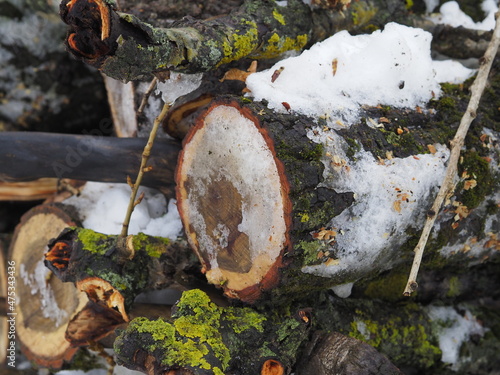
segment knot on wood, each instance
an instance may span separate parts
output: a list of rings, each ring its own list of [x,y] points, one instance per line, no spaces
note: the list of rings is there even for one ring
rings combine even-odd
[[[68,241],[58,241],[54,243],[48,252],[44,254],[45,256],[45,261],[50,263],[51,266],[59,270],[63,271],[67,269],[69,263],[69,259],[71,254],[71,247]]]

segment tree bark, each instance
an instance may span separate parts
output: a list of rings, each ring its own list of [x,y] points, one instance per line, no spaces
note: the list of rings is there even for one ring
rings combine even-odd
[[[136,176],[140,165],[142,152],[146,143],[146,139],[138,138],[120,138],[97,136],[83,136],[29,132],[23,133],[2,132],[0,136],[0,141],[3,145],[0,154],[0,179],[4,181],[26,181],[44,177],[71,178],[90,181],[111,182],[127,182],[127,176]],[[177,142],[158,138],[153,147],[149,164],[154,168],[144,176],[144,185],[159,189],[168,196],[172,196],[175,164],[180,146]]]
[[[55,6],[57,2],[34,0],[3,0],[0,4],[0,32],[2,36],[0,43],[2,58],[0,62],[0,91],[2,95],[0,106],[0,131],[28,130],[52,132],[79,132],[85,129],[91,129],[93,125],[104,119],[109,118],[109,113],[105,99],[106,95],[99,72],[89,70],[82,62],[70,58],[62,43],[65,33],[65,28],[59,17]]]
[[[247,307],[219,307],[212,303],[206,294],[198,290],[191,290],[184,293],[179,302],[174,306],[172,315],[174,319],[171,323],[163,320],[152,321],[142,318],[134,319],[117,339],[114,346],[119,362],[132,369],[151,374],[161,374],[232,375],[269,375],[289,373],[295,360],[295,356],[299,346],[307,335],[310,325],[298,315],[274,319],[265,316]]]
[[[183,274],[184,268],[192,266],[182,243],[163,238],[148,236],[142,233],[124,238],[114,235],[104,235],[88,229],[72,227],[67,228],[48,244],[49,249],[45,256],[45,265],[54,272],[56,276],[64,282],[74,282],[80,290],[85,291],[91,300],[96,303],[100,303],[119,312],[124,322],[129,320],[127,312],[131,307],[136,296],[143,291],[164,288],[176,283],[181,283],[189,278]]]

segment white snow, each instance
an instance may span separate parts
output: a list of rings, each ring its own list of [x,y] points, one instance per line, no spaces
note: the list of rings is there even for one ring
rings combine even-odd
[[[436,23],[441,24],[446,24],[455,27],[463,26],[465,28],[481,30],[493,30],[495,23],[494,13],[498,11],[498,2],[495,0],[484,0],[480,6],[487,16],[482,22],[474,22],[471,17],[464,13],[460,8],[459,4],[455,1],[450,1],[443,4],[440,8],[440,13],[436,15],[432,15],[430,18]]]
[[[31,288],[31,295],[39,294],[40,310],[43,316],[44,317],[53,320],[56,327],[57,327],[66,322],[68,316],[67,312],[59,307],[52,288],[50,286],[47,279],[51,272],[45,265],[42,257],[35,267],[33,273],[29,273],[26,269],[24,264],[20,264],[20,276],[24,283]]]
[[[342,285],[337,285],[331,288],[334,293],[339,297],[342,298],[346,298],[350,296],[351,294],[354,283],[350,282],[352,283],[340,284]]]
[[[76,207],[85,228],[91,229],[104,234],[120,234],[130,196],[131,190],[128,184],[87,182],[84,188],[79,196],[73,196],[62,203]],[[180,234],[182,227],[175,200],[170,200],[167,207],[165,196],[155,190],[141,187],[139,193],[144,192],[145,196],[142,202],[135,207],[129,227],[129,234],[135,234],[142,232],[154,236],[160,236],[174,239]]]
[[[433,12],[435,8],[439,5],[439,0],[424,0],[424,1],[426,5],[426,10],[428,13]]]
[[[338,144],[327,144],[330,154],[338,156],[334,160],[342,160],[342,166],[336,170],[328,170],[329,162],[327,166],[327,179],[324,184],[338,192],[354,192],[355,203],[333,219],[330,224],[338,233],[335,246],[340,264],[328,265],[324,264],[304,267],[302,271],[330,278],[345,271],[369,271],[375,261],[385,249],[389,249],[402,244],[408,238],[404,233],[408,227],[416,227],[423,222],[426,209],[421,206],[430,194],[434,194],[444,176],[449,150],[444,146],[436,145],[437,153],[376,161],[370,152],[360,151],[354,156],[356,162],[349,161]],[[391,263],[389,258],[385,266],[390,269]]]
[[[172,104],[179,97],[187,94],[195,90],[200,86],[202,79],[203,73],[195,74],[188,74],[178,73],[172,72],[169,79],[164,82],[158,82],[157,87],[157,93],[161,93],[163,101],[168,104]]]
[[[474,75],[476,72],[476,70],[467,68],[460,63],[456,61],[450,60],[444,60],[440,61],[433,61],[433,68],[435,72],[435,78],[438,82],[442,83],[447,82],[455,84],[458,84],[463,82]]]
[[[379,104],[413,108],[418,105],[423,107],[434,96],[440,95],[440,87],[436,79],[430,51],[431,34],[420,29],[407,27],[394,23],[388,23],[382,31],[376,31],[369,35],[352,36],[346,31],[342,31],[320,43],[314,45],[299,56],[286,59],[275,64],[271,69],[250,75],[247,80],[247,86],[251,91],[250,95],[257,101],[265,99],[269,102],[269,107],[281,112],[286,111],[283,102],[289,103],[291,110],[314,117],[326,117],[331,125],[340,122],[345,125],[358,121],[361,105],[375,106]],[[278,69],[282,72],[273,80],[273,75]]]
[[[468,360],[460,357],[460,348],[464,342],[468,341],[471,335],[478,335],[483,336],[486,331],[469,310],[465,310],[465,314],[461,315],[452,307],[430,306],[428,309],[428,313],[431,320],[436,322],[442,326],[439,336],[439,346],[442,352],[442,362],[452,364],[452,369],[457,370],[461,362]]]

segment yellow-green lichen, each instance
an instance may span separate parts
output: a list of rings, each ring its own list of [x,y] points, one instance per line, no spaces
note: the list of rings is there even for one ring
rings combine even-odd
[[[299,50],[303,49],[306,44],[308,40],[307,34],[299,35],[296,38],[284,37],[279,36],[277,33],[273,33],[266,43],[262,51],[257,54],[251,57],[258,58],[273,58],[278,56],[287,51],[294,50]]]
[[[169,238],[149,236],[141,232],[137,234],[132,237],[132,244],[135,251],[143,250],[151,257],[158,258],[166,251],[167,247],[170,243]]]
[[[78,231],[78,239],[82,244],[84,249],[89,252],[103,255],[108,251],[115,240],[114,238],[104,234],[100,233],[94,231],[89,229],[79,228]]]
[[[300,219],[301,222],[304,223],[308,221],[310,220],[308,219],[310,219],[308,214],[306,213],[299,213]]]
[[[369,24],[372,18],[377,14],[378,10],[377,8],[372,6],[368,3],[362,2],[355,2],[351,4],[351,15],[354,26],[361,26]]]
[[[441,350],[431,342],[425,329],[421,324],[408,324],[399,317],[394,317],[385,322],[380,322],[362,319],[352,321],[350,331],[348,335],[367,343],[384,353],[392,352],[392,359],[395,363],[404,362],[408,363],[410,355],[413,361],[418,361],[418,366],[425,368],[431,367],[440,356]]]
[[[135,330],[140,333],[146,333],[151,335],[154,341],[147,349],[151,352],[157,350],[161,350],[163,354],[162,364],[169,366],[173,364],[183,366],[198,367],[204,369],[212,369],[210,363],[204,358],[209,352],[206,344],[197,342],[190,339],[184,340],[179,337],[176,333],[176,328],[171,324],[161,319],[155,321],[151,321],[146,318],[136,318],[130,324],[129,330]]]
[[[284,17],[281,13],[279,13],[277,9],[273,9],[273,17],[282,25],[286,25]]]
[[[240,30],[237,30],[227,39],[223,41],[223,49],[224,57],[219,64],[220,65],[243,58],[251,54],[258,46],[258,35],[257,24],[253,21],[245,20],[241,20],[241,23],[248,26],[242,34]]]

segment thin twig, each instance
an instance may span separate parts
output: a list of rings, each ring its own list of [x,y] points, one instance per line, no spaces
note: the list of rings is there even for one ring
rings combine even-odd
[[[454,188],[454,180],[457,173],[460,152],[464,144],[465,138],[471,123],[476,116],[476,112],[483,92],[487,82],[489,73],[500,44],[500,12],[496,14],[496,26],[491,40],[483,58],[476,78],[471,88],[471,97],[467,109],[462,118],[458,129],[455,136],[451,142],[451,150],[445,177],[444,178],[439,191],[430,211],[428,213],[427,218],[418,243],[414,250],[415,254],[408,281],[403,294],[409,297],[418,287],[416,280],[425,246],[439,211],[448,194],[452,192]]]
[[[127,181],[132,188],[132,192],[124,221],[122,227],[121,236],[126,237],[128,233],[128,229],[132,213],[135,206],[140,203],[141,197],[136,202],[136,198],[138,190],[142,181],[143,175],[147,172],[151,170],[151,167],[147,167],[146,165],[150,155],[159,126],[165,117],[168,111],[170,106],[168,104],[164,104],[161,112],[158,116],[154,121],[152,129],[150,133],[148,141],[146,145],[142,154],[142,158],[140,168],[135,182],[132,184],[130,180]]]
[[[146,105],[151,94],[155,88],[158,80],[156,77],[154,77],[150,85],[144,94],[140,105],[137,111],[137,115],[139,116],[143,111]]]
[[[89,349],[98,353],[99,356],[105,359],[109,367],[108,368],[107,375],[113,375],[114,369],[116,365],[116,363],[113,356],[107,353],[105,350],[103,345],[95,341],[90,341],[88,342],[89,346]]]

